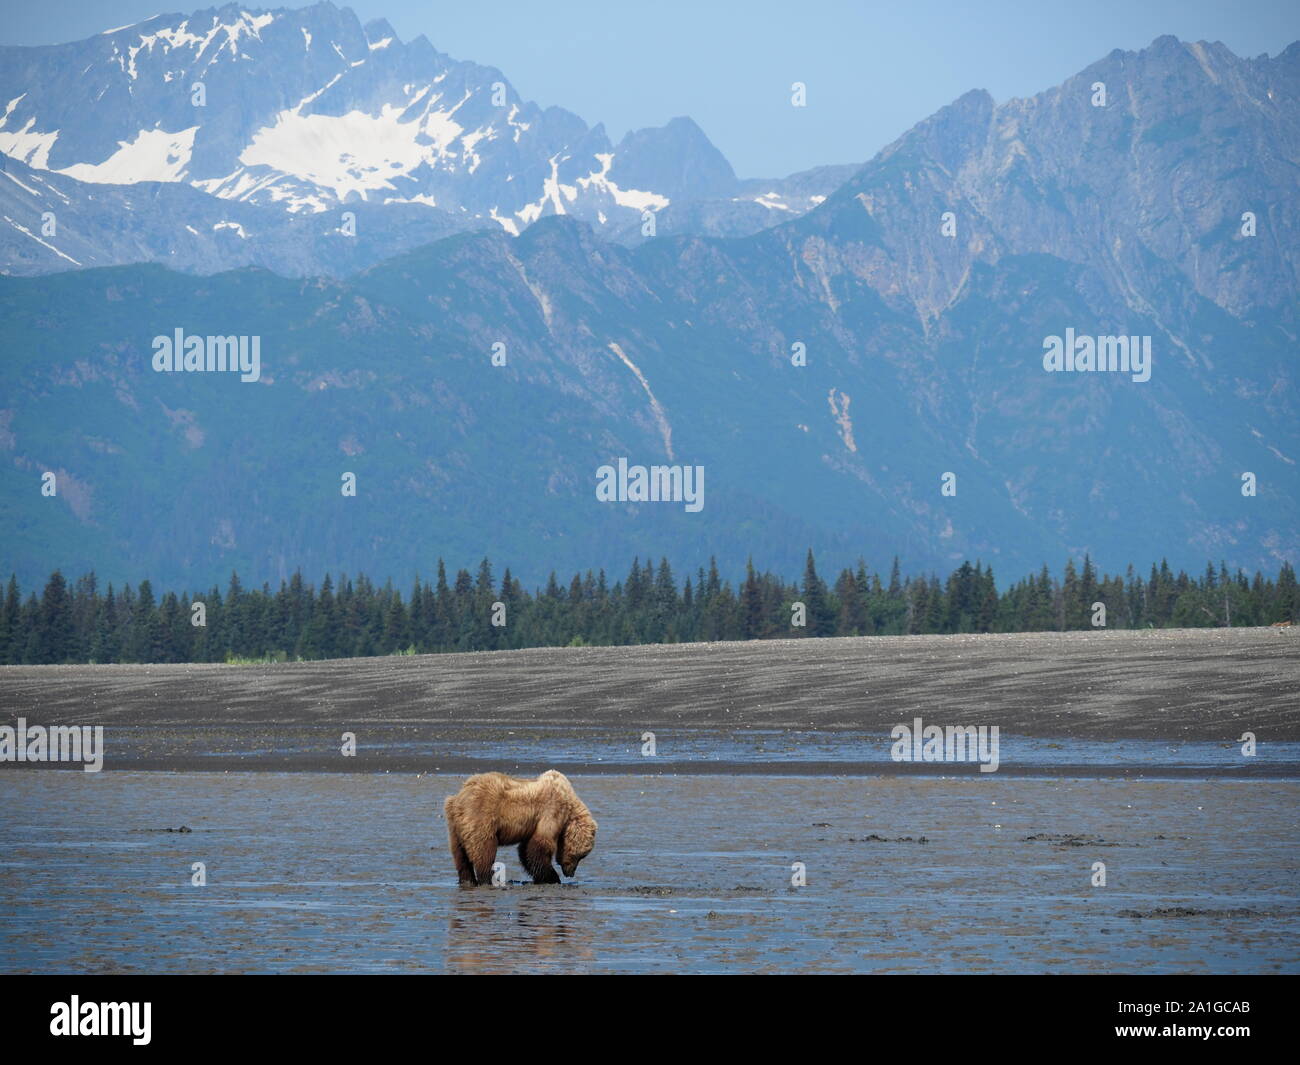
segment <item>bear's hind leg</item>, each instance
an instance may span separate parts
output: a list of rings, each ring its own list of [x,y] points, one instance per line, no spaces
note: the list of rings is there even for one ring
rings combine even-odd
[[[552,861],[554,854],[554,844],[540,837],[534,835],[525,843],[520,843],[520,858],[522,863],[532,877],[535,883],[560,883],[560,878],[552,866]]]

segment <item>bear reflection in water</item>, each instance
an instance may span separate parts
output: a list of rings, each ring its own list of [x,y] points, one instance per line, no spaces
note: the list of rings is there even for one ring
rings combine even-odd
[[[508,973],[542,971],[589,971],[599,962],[593,940],[610,936],[611,927],[593,907],[593,900],[578,892],[559,892],[526,886],[520,891],[452,891],[441,968],[454,973]]]

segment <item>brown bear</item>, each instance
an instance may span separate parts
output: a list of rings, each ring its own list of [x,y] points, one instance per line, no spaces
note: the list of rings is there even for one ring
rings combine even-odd
[[[564,774],[551,769],[533,780],[517,779],[495,771],[471,776],[456,795],[444,800],[450,848],[461,886],[489,885],[498,845],[518,844],[520,861],[536,883],[560,883],[551,861],[557,860],[566,877],[574,877],[578,863],[594,848],[597,823]]]

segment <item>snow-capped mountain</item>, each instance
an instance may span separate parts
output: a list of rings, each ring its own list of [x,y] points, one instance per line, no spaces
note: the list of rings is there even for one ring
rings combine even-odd
[[[0,368],[0,564],[29,586],[46,578],[52,556],[68,571],[195,588],[228,578],[277,581],[293,572],[385,571],[408,580],[440,554],[468,565],[487,554],[526,580],[634,557],[716,558],[736,574],[759,542],[780,571],[798,574],[810,545],[820,558],[889,560],[942,569],[975,558],[1011,577],[1070,556],[1116,571],[1136,559],[1270,569],[1300,556],[1300,383],[1296,360],[1300,282],[1300,42],[1271,57],[1241,58],[1221,45],[1162,37],[1138,52],[1115,51],[1036,97],[999,103],[973,90],[911,129],[846,179],[832,170],[787,179],[784,196],[812,199],[827,180],[839,186],[807,213],[753,204],[783,220],[741,240],[672,235],[674,216],[725,235],[727,202],[772,191],[737,182],[689,123],[665,126],[676,171],[633,137],[597,170],[607,182],[667,197],[656,237],[634,248],[606,239],[608,228],[554,210],[515,236],[492,219],[440,241],[415,233],[416,221],[471,214],[356,194],[326,211],[223,199],[184,180],[104,186],[53,172],[97,157],[57,154],[70,121],[11,108],[9,129],[60,136],[41,146],[43,170],[12,159],[0,182],[0,248],[55,260],[60,274],[0,278],[5,355]],[[601,503],[592,475],[616,457],[706,467],[709,501],[702,510]],[[258,380],[153,370],[153,341],[181,327],[188,336],[261,338]],[[218,270],[211,260],[270,249],[272,269]],[[340,473],[359,475],[365,505],[337,511]],[[1073,369],[1050,365],[1049,350],[1064,343],[1085,354]],[[339,206],[357,212],[357,238],[339,236]],[[184,169],[200,176],[204,140],[196,134]],[[38,205],[55,204],[57,237],[41,230]],[[336,276],[302,280],[303,264],[324,261]],[[57,498],[36,490],[41,471],[57,473]],[[114,269],[80,270],[57,255],[88,265],[126,255]],[[557,164],[557,188],[589,189]],[[358,268],[388,245],[411,249]],[[478,177],[498,142],[481,141]],[[540,148],[542,188],[555,142]],[[38,78],[41,99],[67,96]]]
[[[232,4],[187,15],[161,15],[81,41],[57,46],[0,48],[0,153],[29,167],[95,186],[188,185],[218,200],[269,207],[296,215],[323,215],[364,206],[414,205],[448,214],[435,229],[498,227],[515,236],[540,217],[564,213],[588,222],[613,239],[639,240],[644,216],[676,205],[675,219],[690,219],[686,204],[707,201],[709,223],[729,232],[751,232],[810,209],[848,175],[836,171],[807,189],[807,174],[793,182],[739,182],[727,161],[690,118],[675,118],[663,127],[633,131],[615,146],[603,130],[558,107],[544,109],[521,98],[499,70],[443,55],[423,36],[404,43],[384,19],[363,26],[351,10],[323,2],[300,10],[255,11]],[[69,252],[49,238],[50,255],[32,247],[4,264],[11,273],[31,259],[56,270]],[[172,226],[177,243],[159,261],[186,260],[188,215]],[[32,231],[32,222],[10,215],[9,226]],[[383,248],[387,255],[404,249],[401,242]],[[253,229],[279,229],[280,222],[267,222]],[[85,198],[63,185],[72,201]]]

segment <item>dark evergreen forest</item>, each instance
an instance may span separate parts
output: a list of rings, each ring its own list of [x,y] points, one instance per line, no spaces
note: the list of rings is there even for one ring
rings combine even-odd
[[[226,590],[157,594],[149,581],[103,589],[92,572],[70,583],[56,570],[39,593],[23,591],[11,576],[0,605],[0,663],[15,664],[280,661],[551,646],[622,645],[673,642],[916,634],[1059,631],[1093,628],[1097,603],[1104,604],[1106,628],[1258,626],[1293,620],[1300,611],[1300,596],[1293,567],[1284,562],[1275,580],[1208,564],[1202,576],[1175,575],[1164,561],[1143,578],[1130,566],[1122,577],[1099,575],[1089,558],[1067,562],[1059,580],[1044,568],[998,593],[991,567],[965,562],[944,580],[934,575],[903,578],[896,558],[888,574],[871,571],[864,562],[841,571],[832,584],[820,577],[811,550],[798,583],[749,567],[738,588],[720,577],[715,562],[680,581],[668,563],[634,560],[626,577],[611,584],[604,571],[575,574],[566,586],[553,573],[545,587],[527,591],[507,568],[497,581],[486,558],[473,573],[463,568],[450,580],[440,559],[432,582],[417,579],[406,597],[389,582],[377,587],[367,576],[325,576],[317,587],[297,573],[278,587],[246,588],[233,573]],[[794,625],[795,603],[803,604],[804,626]]]

